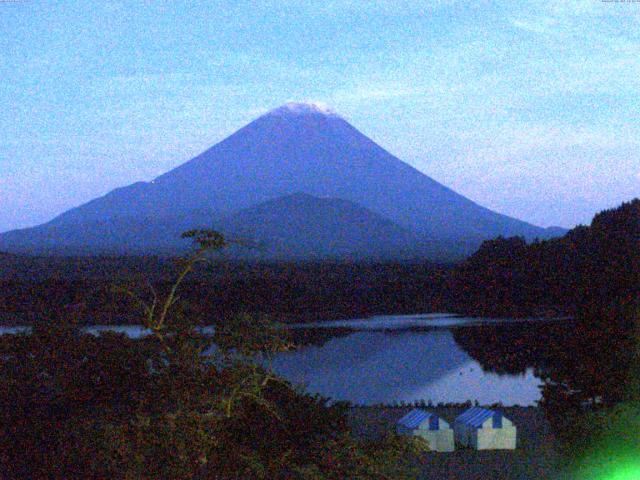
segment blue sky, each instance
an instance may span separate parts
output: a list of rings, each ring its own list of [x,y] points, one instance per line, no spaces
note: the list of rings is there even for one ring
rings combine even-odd
[[[586,224],[595,212],[640,195],[640,3],[584,0],[475,1],[436,0],[328,1],[116,1],[88,2],[27,0],[0,4],[0,231],[36,224],[120,186],[152,178],[184,162],[268,110],[288,101],[325,102],[389,151],[439,181],[489,208],[544,226]]]

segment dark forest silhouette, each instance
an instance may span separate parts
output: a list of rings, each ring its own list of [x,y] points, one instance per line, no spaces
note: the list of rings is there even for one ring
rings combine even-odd
[[[587,316],[606,319],[607,323],[615,322],[617,318],[623,318],[636,307],[640,290],[640,200],[636,199],[617,208],[601,212],[595,216],[590,226],[578,226],[560,238],[527,244],[521,237],[499,238],[483,243],[478,251],[452,272],[447,285],[454,297],[456,310],[491,316],[517,316],[548,313]]]

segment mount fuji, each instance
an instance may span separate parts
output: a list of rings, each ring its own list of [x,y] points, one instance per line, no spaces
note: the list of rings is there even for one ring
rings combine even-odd
[[[544,229],[489,210],[458,194],[398,159],[361,133],[333,110],[313,104],[289,103],[267,113],[191,160],[149,182],[140,182],[118,189],[67,212],[40,226],[0,234],[0,251],[47,254],[109,254],[178,253],[187,245],[178,237],[182,230],[206,227],[217,229],[228,235],[241,235],[258,241],[265,248],[257,256],[306,258],[333,257],[386,257],[411,256],[442,260],[459,258],[474,251],[483,240],[501,236],[523,236],[528,239],[545,238],[562,234],[558,229]],[[270,244],[270,237],[279,245]]]

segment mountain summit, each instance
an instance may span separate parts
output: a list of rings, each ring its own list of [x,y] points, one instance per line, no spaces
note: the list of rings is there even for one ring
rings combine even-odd
[[[265,202],[301,193],[320,198],[343,199],[391,222],[427,244],[437,246],[443,258],[471,253],[483,240],[500,236],[520,235],[529,238],[550,236],[545,229],[493,212],[450,190],[392,155],[360,132],[332,110],[316,104],[288,103],[263,115],[196,157],[150,182],[141,182],[119,189],[66,212],[44,225],[0,235],[0,249],[9,251],[70,252],[97,252],[170,251],[181,246],[174,229],[211,225]],[[370,224],[370,237],[375,238],[379,232]]]
[[[298,116],[303,115],[314,115],[337,116],[339,115],[332,109],[324,104],[315,102],[309,103],[289,102],[268,112],[265,116],[289,116],[294,115]]]

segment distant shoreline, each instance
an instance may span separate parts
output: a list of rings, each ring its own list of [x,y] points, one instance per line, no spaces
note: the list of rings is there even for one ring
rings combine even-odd
[[[464,316],[459,314],[433,314],[400,315],[376,315],[366,318],[327,320],[316,322],[289,324],[285,322],[280,322],[287,330],[300,332],[314,330],[338,331],[344,333],[360,331],[415,331],[480,326],[503,326],[532,323],[541,323],[567,321],[571,321],[574,317],[529,317],[525,318]],[[145,329],[141,323],[87,323],[80,326],[84,330],[91,330],[98,332],[111,330],[124,333],[128,330],[141,331]],[[6,323],[0,313],[0,334],[16,332],[31,329],[35,322],[27,323],[16,318]],[[205,333],[212,333],[215,324],[200,326]],[[426,319],[422,317],[437,315],[439,316]]]
[[[273,320],[292,330],[335,329],[356,331],[363,328],[367,330],[404,330],[428,328],[452,328],[458,326],[487,325],[506,325],[519,323],[569,321],[574,319],[571,315],[559,316],[497,317],[478,315],[468,315],[461,313],[440,313],[431,312],[427,313],[409,314],[404,313],[392,314],[376,314],[367,316],[328,318],[317,319],[321,316],[317,313],[310,313],[306,316],[293,314],[285,315],[274,315]],[[30,327],[39,322],[32,315],[0,312],[0,327]],[[112,322],[104,321],[81,323],[82,328],[107,327],[141,327],[142,323],[136,321],[136,317],[119,318]],[[399,325],[385,325],[384,321],[397,322]],[[451,321],[440,324],[442,320]],[[214,322],[204,327],[215,325]]]

